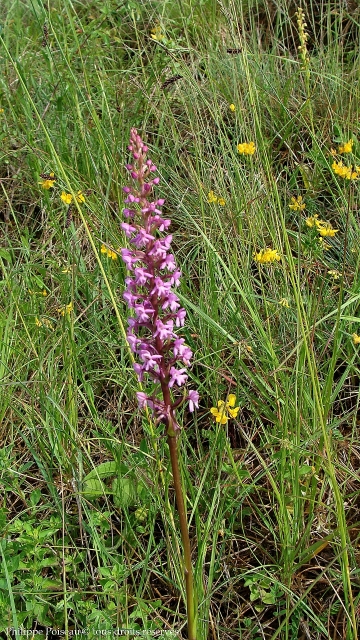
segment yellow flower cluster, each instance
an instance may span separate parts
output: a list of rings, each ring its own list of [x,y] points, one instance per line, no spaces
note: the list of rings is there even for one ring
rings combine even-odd
[[[360,166],[355,166],[353,169],[352,165],[348,166],[344,165],[342,161],[336,162],[335,159],[332,164],[332,168],[335,174],[345,179],[350,180],[357,180],[360,176]]]
[[[254,252],[254,258],[255,262],[257,262],[261,264],[272,263],[276,261],[280,261],[281,257],[276,249],[266,248],[265,249],[261,249],[259,253]]]
[[[324,221],[318,218],[318,214],[315,214],[314,216],[306,218],[306,225],[311,228],[316,227],[321,237],[334,237],[338,230],[333,228],[330,222]]]
[[[41,174],[42,180],[38,183],[44,190],[48,190],[54,187],[54,185],[57,180],[54,173],[50,172],[49,174]],[[67,205],[70,205],[73,199],[72,193],[67,193],[63,191],[60,197],[63,202]],[[85,202],[85,197],[82,191],[79,190],[75,197],[76,201],[81,204]]]
[[[340,278],[341,274],[338,270],[334,269],[332,270],[328,270],[327,274],[332,276],[334,280],[336,280]]]
[[[306,218],[306,225],[311,228],[315,227],[319,226],[318,225],[321,221],[318,220],[318,214],[315,214],[314,216]]]
[[[316,224],[318,230],[321,237],[334,237],[338,230],[333,228],[330,222],[319,220],[317,226]]]
[[[69,304],[64,307],[60,308],[57,309],[57,311],[60,315],[65,316],[65,314],[70,315],[72,310],[73,310],[73,304],[71,301]]]
[[[233,112],[235,112],[236,108],[234,104],[230,104],[229,107],[229,109]]]
[[[291,308],[290,307],[288,300],[285,298],[281,298],[283,299],[280,299],[278,303],[282,306],[287,308]]]
[[[344,143],[339,146],[338,151],[341,154],[348,153],[352,153],[353,141],[351,138],[348,142]]]
[[[306,205],[303,201],[302,195],[297,197],[292,197],[289,206],[290,209],[296,211],[301,211],[305,209]]]
[[[239,411],[240,407],[235,407],[236,401],[236,396],[230,393],[226,402],[219,400],[217,404],[219,406],[210,408],[210,413],[216,418],[216,422],[223,424],[226,424],[229,418],[236,418]]]
[[[348,154],[352,153],[354,141],[350,139],[346,142],[340,144],[338,148],[338,153],[335,149],[331,149],[330,152],[334,159],[332,166],[334,173],[342,178],[349,180],[355,180],[360,178],[360,166],[352,165],[348,166],[344,164],[342,160],[336,161],[335,159],[338,154]]]
[[[62,192],[61,196],[61,199],[65,204],[70,205],[73,199],[72,194],[68,193]],[[85,198],[82,192],[83,191],[78,191],[76,195],[76,198],[77,202],[81,203],[85,203]]]
[[[224,206],[226,203],[225,199],[216,195],[214,192],[214,191],[211,190],[208,194],[208,203],[216,203],[220,205],[220,206]]]
[[[107,256],[113,260],[117,260],[117,254],[112,250],[108,248],[103,244],[101,247],[101,253],[106,254],[107,254]]]
[[[356,345],[360,344],[360,336],[355,333],[352,334],[353,344]]]
[[[243,155],[254,155],[254,154],[256,150],[255,143],[252,141],[248,143],[246,142],[237,144],[237,148],[238,152]]]
[[[51,321],[46,318],[42,318],[40,321],[36,316],[35,321],[36,326],[40,328],[40,327],[44,326],[48,328],[49,329],[54,330]]]
[[[162,32],[161,26],[160,25],[156,25],[152,30],[151,28],[151,37],[153,40],[160,41],[164,39],[165,37],[165,36]]]

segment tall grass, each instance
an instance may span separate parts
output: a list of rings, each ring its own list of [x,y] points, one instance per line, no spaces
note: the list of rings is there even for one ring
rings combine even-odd
[[[84,628],[89,639],[114,629],[136,630],[149,639],[157,632],[186,639],[181,547],[167,447],[162,430],[140,414],[136,401],[137,384],[125,336],[127,311],[122,299],[125,268],[100,250],[103,245],[118,253],[125,240],[120,228],[128,134],[131,126],[139,127],[161,172],[166,214],[173,222],[177,259],[184,273],[180,295],[189,317],[183,334],[196,357],[190,376],[203,396],[196,418],[184,412],[181,439],[183,484],[187,494],[198,609],[198,639],[356,638],[359,603],[359,349],[352,336],[359,331],[359,184],[334,175],[330,150],[353,138],[353,164],[359,164],[359,8],[348,2],[303,2],[307,25],[309,62],[308,77],[298,52],[299,36],[294,4],[283,1],[275,3],[192,0],[152,2],[22,2],[5,0],[1,6],[0,151],[1,270],[0,307],[1,524],[0,629],[9,638],[10,629],[60,629],[68,635]],[[233,392],[242,410],[224,426],[214,422],[209,409]],[[323,250],[317,232],[304,220],[317,214],[339,230]],[[256,264],[253,254],[268,246],[278,250],[282,260],[271,265]],[[256,155],[240,156],[236,144],[254,140]],[[57,176],[53,189],[42,189],[40,173]],[[290,210],[290,198],[302,195],[306,211]],[[62,191],[73,195],[71,213],[59,197]],[[210,191],[225,199],[225,206],[207,202]],[[85,194],[85,204],[75,200],[79,189]],[[180,76],[162,89],[164,81]]]

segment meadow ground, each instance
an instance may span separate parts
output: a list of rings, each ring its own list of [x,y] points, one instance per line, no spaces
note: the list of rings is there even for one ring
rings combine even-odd
[[[198,640],[356,639],[360,606],[359,365],[360,334],[359,121],[360,7],[354,0],[303,1],[304,15],[290,0],[147,0],[52,0],[3,0],[0,9],[0,386],[0,524],[0,631],[4,638],[15,637],[9,628],[70,636],[79,630],[89,639],[122,628],[145,637],[187,638],[181,544],[165,430],[137,407],[136,393],[139,389],[125,337],[128,311],[122,296],[126,271],[119,252],[128,242],[121,228],[130,127],[137,126],[162,177],[156,195],[166,200],[163,211],[172,222],[173,249],[182,272],[179,294],[188,316],[179,332],[194,353],[188,384],[202,396],[196,413],[179,410],[182,479],[187,502],[198,611]],[[222,418],[209,410],[234,394],[239,411]]]

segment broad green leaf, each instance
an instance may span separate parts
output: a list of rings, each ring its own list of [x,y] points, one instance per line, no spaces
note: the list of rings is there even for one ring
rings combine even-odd
[[[129,470],[127,466],[122,464],[115,461],[108,461],[99,465],[92,470],[84,479],[85,483],[92,479],[107,478],[118,474],[125,475]]]
[[[95,478],[91,478],[85,482],[83,488],[82,495],[87,498],[98,497],[104,495],[108,492],[104,484],[100,479]]]
[[[138,500],[137,489],[137,485],[136,480],[131,478],[125,477],[115,478],[112,485],[113,497],[115,505],[120,508],[124,508],[135,505]]]

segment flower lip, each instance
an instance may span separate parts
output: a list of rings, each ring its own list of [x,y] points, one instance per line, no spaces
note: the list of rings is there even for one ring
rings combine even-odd
[[[195,390],[189,390],[188,394],[189,410],[191,412],[193,412],[195,408],[199,408],[199,393]]]

